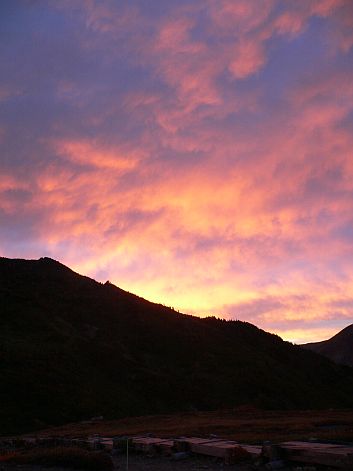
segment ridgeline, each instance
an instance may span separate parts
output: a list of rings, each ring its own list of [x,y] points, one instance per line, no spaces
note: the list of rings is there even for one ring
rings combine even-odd
[[[327,340],[319,342],[310,343],[303,345],[303,347],[325,356],[329,358],[336,363],[344,365],[353,367],[353,323],[339,332],[331,338]]]
[[[82,420],[101,415],[107,418],[197,410],[211,410],[249,404],[257,407],[279,409],[340,407],[353,407],[353,368],[337,365],[320,355],[283,341],[278,336],[267,333],[248,323],[207,318],[203,319],[179,313],[164,306],[152,303],[118,288],[110,283],[102,284],[78,274],[53,259],[25,260],[0,258],[0,434],[22,432],[53,425]]]

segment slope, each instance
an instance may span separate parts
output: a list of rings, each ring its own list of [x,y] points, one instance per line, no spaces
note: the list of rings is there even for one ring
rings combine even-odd
[[[0,415],[1,433],[27,430],[102,415],[108,418],[185,410],[208,410],[248,403],[269,408],[345,407],[353,405],[353,369],[336,365],[325,358],[283,341],[279,337],[265,332],[248,323],[210,318],[205,319],[184,315],[126,292],[109,283],[103,284],[75,273],[60,263],[47,258],[36,260],[15,260],[0,258]]]
[[[353,367],[353,324],[351,324],[331,338],[325,341],[310,343],[303,345],[303,347],[325,356],[329,358],[333,361],[340,364],[347,365]]]

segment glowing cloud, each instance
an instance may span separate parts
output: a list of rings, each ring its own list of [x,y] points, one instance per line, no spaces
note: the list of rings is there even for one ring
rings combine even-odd
[[[2,50],[2,63],[8,65],[0,76],[0,250],[4,256],[32,257],[51,256],[90,276],[113,282],[130,291],[189,313],[244,319],[296,342],[318,340],[329,336],[353,321],[353,265],[351,256],[353,247],[353,8],[350,0],[204,0],[182,1],[170,0],[121,2],[119,1],[5,2],[2,12],[7,47]]]

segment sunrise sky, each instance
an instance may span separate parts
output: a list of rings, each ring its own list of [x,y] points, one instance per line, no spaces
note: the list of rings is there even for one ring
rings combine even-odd
[[[0,252],[3,256],[25,258],[53,257],[81,273],[102,281],[109,280],[122,288],[187,313],[245,320],[294,342],[324,340],[353,321],[353,1],[346,0],[0,0]]]

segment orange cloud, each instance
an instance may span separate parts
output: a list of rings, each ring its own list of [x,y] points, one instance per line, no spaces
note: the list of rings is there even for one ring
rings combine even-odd
[[[28,93],[17,97],[21,105],[12,116],[10,107],[1,143],[5,143],[0,181],[0,223],[9,232],[1,250],[16,251],[11,243],[13,233],[24,234],[17,245],[23,254],[54,256],[84,274],[110,281],[148,298],[197,315],[212,314],[248,320],[295,341],[316,339],[351,321],[353,270],[351,265],[353,193],[352,126],[353,71],[348,61],[350,44],[348,2],[336,0],[299,2],[207,0],[184,5],[166,1],[166,10],[155,16],[142,1],[123,7],[115,2],[87,2],[74,13],[70,1],[56,6],[64,17],[69,12],[78,30],[65,53],[70,57],[69,71],[58,78],[27,84]],[[29,118],[25,113],[32,103],[47,103]],[[337,36],[338,24],[346,24],[344,36]],[[315,53],[310,56],[309,37]],[[71,48],[78,48],[71,58]]]
[[[139,149],[138,151],[124,150],[123,145],[121,149],[112,149],[102,148],[97,144],[86,141],[66,141],[62,142],[57,142],[56,149],[59,154],[75,163],[97,167],[102,167],[115,170],[117,172],[125,172],[133,170],[138,164],[143,157],[143,150]]]

